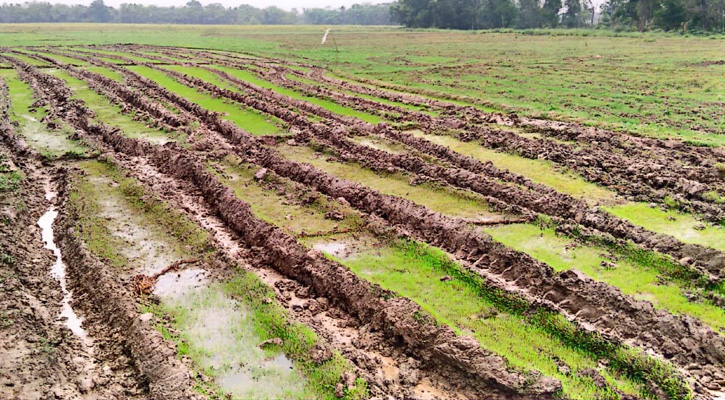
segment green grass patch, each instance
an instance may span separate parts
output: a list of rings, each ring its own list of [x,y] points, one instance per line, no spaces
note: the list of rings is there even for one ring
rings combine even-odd
[[[17,171],[9,172],[0,171],[0,193],[12,192],[18,189],[23,178],[23,174]]]
[[[709,226],[698,220],[692,215],[672,210],[663,211],[659,208],[651,208],[645,203],[629,203],[622,205],[606,207],[605,210],[619,217],[630,221],[635,224],[655,232],[672,236],[685,243],[698,244],[725,252],[725,229],[721,226]]]
[[[282,155],[291,160],[310,164],[340,178],[356,182],[379,191],[384,194],[402,197],[429,208],[435,211],[454,216],[472,218],[486,218],[498,215],[489,211],[485,201],[480,197],[454,189],[442,187],[428,183],[413,186],[409,184],[409,179],[401,174],[377,173],[354,163],[329,162],[326,155],[317,153],[309,147],[280,145],[276,147]]]
[[[308,96],[297,91],[276,85],[261,78],[253,72],[246,70],[241,70],[229,67],[217,66],[216,68],[227,73],[236,78],[265,88],[271,89],[279,93],[298,100],[302,100],[317,105],[337,114],[347,116],[354,117],[373,124],[383,121],[384,119],[376,115],[355,110],[339,104],[333,101],[316,97]]]
[[[517,224],[489,228],[485,230],[496,240],[517,250],[524,252],[549,265],[558,272],[575,268],[595,280],[617,287],[624,293],[637,299],[649,301],[657,308],[666,310],[676,315],[688,315],[701,320],[716,330],[725,333],[725,310],[707,302],[697,303],[689,301],[684,293],[688,287],[678,282],[692,278],[685,276],[674,282],[662,281],[660,274],[677,275],[681,270],[673,270],[668,261],[650,252],[619,252],[611,253],[606,248],[595,246],[584,245],[573,239],[557,235],[553,228],[542,229],[532,224]]]
[[[558,314],[538,309],[532,310],[531,306],[520,298],[486,286],[481,278],[452,261],[441,251],[420,243],[403,241],[381,249],[369,251],[342,262],[358,274],[387,289],[412,299],[439,321],[453,327],[460,333],[473,336],[486,348],[504,356],[513,367],[524,370],[535,369],[561,380],[563,387],[563,395],[570,398],[619,398],[615,393],[597,388],[590,379],[577,376],[577,372],[585,368],[596,368],[611,386],[630,394],[638,393],[651,397],[642,384],[645,379],[651,378],[667,386],[674,369],[654,362],[635,350],[613,345],[594,335],[585,334]],[[680,395],[689,393],[685,383],[678,381],[671,392]],[[601,359],[609,359],[611,367],[605,370],[596,366]],[[572,370],[569,374],[560,366],[562,362]],[[445,275],[455,278],[444,282],[439,279]]]
[[[180,83],[173,78],[161,72],[147,67],[140,66],[128,67],[134,71],[145,77],[153,80],[161,86],[207,109],[218,112],[223,114],[223,118],[235,124],[241,128],[255,135],[279,135],[284,134],[283,130],[274,124],[274,118],[262,115],[255,111],[232,102],[221,98],[215,98],[210,95],[189,87]]]

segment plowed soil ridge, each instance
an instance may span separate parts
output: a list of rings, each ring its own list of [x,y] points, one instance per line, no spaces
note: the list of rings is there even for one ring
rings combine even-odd
[[[447,148],[380,124],[376,127],[357,120],[352,125],[353,130],[375,132],[427,154],[431,154],[460,167],[460,169],[435,166],[413,155],[394,155],[346,142],[346,150],[360,161],[385,169],[390,168],[385,162],[397,168],[482,194],[499,210],[528,214],[532,211],[560,218],[571,223],[581,224],[619,239],[631,240],[642,247],[672,256],[676,260],[688,260],[688,267],[712,282],[720,281],[725,271],[725,255],[720,251],[695,244],[686,244],[668,235],[654,233],[608,213],[590,208],[582,201],[544,186],[535,184],[523,176],[500,170],[492,166],[454,152]],[[215,96],[225,97],[279,118],[304,132],[326,135],[331,131],[337,132],[337,139],[332,143],[339,148],[345,141],[340,137],[347,131],[345,125],[334,122],[345,121],[347,117],[335,116],[326,125],[310,123],[300,112],[295,112],[295,108],[326,118],[334,114],[324,108],[302,101],[293,99],[275,92],[235,78],[224,72],[208,67],[204,67],[253,94],[241,94],[181,73],[151,65],[147,65],[174,77],[188,86],[201,88]],[[523,186],[531,190],[525,190],[516,186],[498,184],[482,174]]]
[[[162,171],[178,178],[190,181],[200,189],[205,199],[226,223],[236,231],[248,246],[263,247],[269,264],[285,275],[311,286],[318,293],[324,294],[361,320],[376,327],[392,340],[405,346],[412,354],[447,371],[446,375],[455,377],[477,388],[481,395],[504,397],[515,395],[521,398],[548,398],[560,389],[560,384],[553,379],[509,370],[502,358],[485,351],[471,338],[456,336],[451,328],[435,326],[425,318],[417,319],[413,315],[421,315],[420,308],[408,299],[397,297],[389,298],[387,293],[362,280],[345,267],[325,258],[318,253],[309,251],[280,229],[256,218],[251,211],[249,205],[238,199],[231,190],[218,181],[194,155],[174,144],[158,146],[122,136],[117,129],[91,122],[92,113],[80,102],[71,98],[70,91],[63,82],[15,59],[7,58],[50,105],[55,115],[92,137],[96,137],[119,152],[132,156],[146,157]]]
[[[382,216],[392,223],[412,231],[427,241],[459,255],[459,257],[481,267],[480,272],[498,277],[528,287],[520,289],[522,293],[529,294],[558,310],[568,313],[584,323],[592,321],[591,325],[613,338],[632,338],[639,345],[646,348],[659,348],[659,352],[682,366],[690,365],[690,360],[701,359],[704,365],[718,364],[723,355],[716,350],[705,355],[698,349],[687,344],[690,336],[695,335],[706,342],[721,341],[719,336],[692,318],[675,317],[665,312],[656,310],[648,303],[635,301],[613,288],[578,276],[574,273],[554,274],[550,268],[522,254],[511,251],[474,232],[457,222],[406,201],[382,195],[366,188],[339,180],[309,166],[283,160],[270,149],[253,144],[255,139],[224,121],[205,119],[216,131],[228,138],[260,165],[271,169],[280,175],[308,185],[332,197],[343,197],[353,206],[364,211]],[[682,339],[672,340],[671,335],[664,336],[656,327],[663,324],[681,326],[672,330]],[[684,353],[674,354],[666,349],[674,342]],[[698,334],[699,328],[689,333],[693,323],[711,333]],[[617,324],[624,318],[632,323]],[[161,88],[157,88],[162,94],[166,91]],[[667,346],[660,346],[666,340]],[[538,287],[534,282],[542,282]],[[705,373],[711,376],[712,370]],[[189,111],[195,107],[189,105]],[[658,338],[650,340],[659,334]]]

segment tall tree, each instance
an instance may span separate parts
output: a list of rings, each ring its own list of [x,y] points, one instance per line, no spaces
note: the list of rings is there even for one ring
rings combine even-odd
[[[569,28],[575,28],[580,27],[581,23],[581,5],[580,0],[566,0],[565,6],[567,8],[564,14],[562,23]]]
[[[88,9],[88,17],[91,22],[108,22],[112,19],[112,15],[110,9],[104,4],[103,0],[94,0],[90,5]]]
[[[687,19],[687,15],[685,6],[681,0],[664,0],[660,6],[662,7],[655,12],[655,22],[656,26],[666,31],[678,29],[683,27]]]
[[[542,23],[540,4],[538,0],[519,0],[519,17],[517,26],[520,28],[540,28]]]
[[[557,27],[559,24],[559,13],[563,6],[561,0],[545,0],[544,4],[541,11],[541,21],[543,26],[551,28]]]

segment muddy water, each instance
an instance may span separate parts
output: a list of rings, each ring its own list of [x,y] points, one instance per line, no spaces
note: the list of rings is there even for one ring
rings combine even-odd
[[[50,271],[51,276],[58,281],[64,296],[62,302],[62,310],[60,316],[61,319],[65,319],[65,325],[76,335],[88,344],[89,340],[85,331],[81,326],[82,321],[75,312],[70,304],[72,297],[71,292],[67,289],[66,272],[66,267],[62,260],[62,256],[60,251],[54,242],[54,233],[52,225],[58,215],[57,211],[52,207],[37,221],[42,231],[42,238],[45,248],[50,250],[54,253],[56,260]],[[56,195],[51,192],[46,195],[46,199],[50,200]]]
[[[208,283],[208,274],[205,270],[197,268],[191,268],[176,272],[163,275],[158,278],[153,293],[161,298],[180,298],[194,289],[206,286]]]
[[[290,361],[278,350],[263,350],[259,346],[263,341],[256,330],[254,311],[224,293],[224,286],[218,283],[212,283],[209,272],[203,268],[203,263],[186,264],[184,269],[167,273],[159,277],[153,292],[161,301],[160,312],[171,315],[173,322],[171,327],[177,331],[180,342],[179,353],[189,356],[200,371],[213,378],[220,390],[234,398],[256,399],[293,398],[312,398],[306,387],[306,382]],[[121,193],[118,184],[105,175],[89,170],[89,180],[98,189],[95,195],[99,208],[98,215],[104,217],[109,234],[124,242],[124,249],[117,249],[130,261],[124,272],[129,275],[141,273],[150,275],[178,260],[192,258],[184,249],[184,245],[155,223],[152,218],[132,206]]]
[[[162,302],[176,317],[181,336],[189,345],[189,353],[200,368],[216,378],[217,384],[234,398],[257,399],[296,398],[305,398],[309,396],[305,389],[305,383],[302,377],[294,368],[292,362],[281,353],[266,351],[259,347],[262,341],[255,330],[254,312],[242,303],[229,298],[217,283],[209,286],[192,288],[181,295],[162,295]]]
[[[68,152],[74,152],[83,153],[86,149],[76,142],[68,138],[64,132],[60,131],[50,131],[42,123],[32,116],[26,114],[22,115],[24,119],[19,130],[20,135],[24,137],[27,142],[30,146],[43,154],[47,154],[53,156],[60,156]]]

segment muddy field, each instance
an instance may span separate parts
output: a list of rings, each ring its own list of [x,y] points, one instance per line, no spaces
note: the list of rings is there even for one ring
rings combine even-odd
[[[377,399],[725,399],[725,153],[722,149],[551,119],[497,112],[465,98],[341,76],[312,63],[226,51],[142,45],[0,47],[0,397],[5,398]]]

